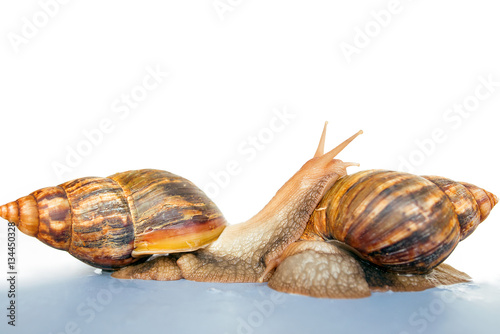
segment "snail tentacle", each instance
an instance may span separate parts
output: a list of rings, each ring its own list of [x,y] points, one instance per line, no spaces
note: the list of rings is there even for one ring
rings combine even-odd
[[[315,154],[314,157],[321,157],[324,153],[324,149],[326,137],[326,134],[328,122],[326,121],[322,132],[318,146]]]

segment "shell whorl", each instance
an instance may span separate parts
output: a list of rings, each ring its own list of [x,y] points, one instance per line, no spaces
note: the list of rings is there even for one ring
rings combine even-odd
[[[460,241],[467,237],[488,214],[497,201],[495,196],[477,187],[468,184],[455,182],[444,178],[427,176],[423,177],[410,174],[383,170],[367,170],[343,177],[337,181],[325,195],[313,214],[302,239],[314,239],[315,234],[326,240],[335,239],[345,243],[363,258],[392,271],[404,273],[426,273],[446,259]]]
[[[35,199],[32,195],[27,195],[29,196],[22,197],[17,200],[4,205],[0,207],[0,217],[4,218],[10,222],[15,223],[18,228],[24,233],[31,236],[35,236],[38,234],[39,224],[39,216],[37,207],[37,203]]]
[[[127,203],[120,187],[111,180],[106,178],[81,178],[53,187],[43,188],[1,207],[2,218],[15,223],[21,232],[34,237],[54,248],[67,251],[72,255],[84,262],[103,269],[111,269],[138,261],[130,256],[133,249],[133,243],[134,231],[132,222],[129,217]]]
[[[36,237],[43,242],[57,249],[68,250],[71,232],[71,215],[68,201],[64,190],[60,187],[49,187],[38,190],[27,196],[22,197],[17,200],[0,207],[0,217],[16,224],[20,231],[30,236]]]
[[[460,240],[464,240],[476,229],[478,225],[486,219],[489,215],[494,206],[498,203],[498,198],[493,194],[483,189],[471,184],[463,182],[457,182],[443,177],[435,176],[421,176],[434,183],[447,195],[454,207],[455,212],[459,221],[460,227]]]
[[[202,191],[189,181],[169,172],[157,170],[137,170],[115,174],[107,178],[93,177],[80,178],[54,187],[43,188],[17,200],[0,207],[0,217],[14,223],[24,233],[37,238],[48,245],[68,252],[85,263],[104,269],[116,269],[132,263],[151,254],[170,253],[197,249],[216,239],[226,225],[226,221],[216,206]]]

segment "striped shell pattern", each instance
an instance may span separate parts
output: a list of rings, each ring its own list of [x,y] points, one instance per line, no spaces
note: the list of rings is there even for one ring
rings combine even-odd
[[[406,173],[383,170],[367,170],[343,177],[327,192],[312,215],[302,239],[339,240],[362,258],[394,272],[420,274],[428,272],[446,259],[460,241],[469,236],[488,215],[498,200],[496,196],[472,184],[456,182],[442,177],[430,176],[418,176]]]
[[[152,254],[162,254],[195,250],[215,241],[226,226],[226,221],[216,206],[202,191],[189,181],[176,175],[165,171],[146,169],[115,174],[107,178],[95,177],[80,178],[54,187],[43,188],[17,200],[0,207],[0,217],[15,223],[22,232],[35,237],[46,244],[58,249],[65,250],[75,257],[88,264],[102,269],[115,269],[128,265]]]

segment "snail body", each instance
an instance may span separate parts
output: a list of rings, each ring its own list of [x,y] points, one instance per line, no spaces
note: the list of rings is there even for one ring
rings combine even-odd
[[[360,257],[387,270],[404,274],[420,274],[427,273],[445,260],[451,253],[460,241],[468,237],[487,216],[498,200],[494,195],[474,185],[457,182],[442,177],[432,176],[418,176],[406,173],[383,170],[368,170],[341,177],[326,193],[312,215],[302,239],[337,240],[344,243]]]
[[[94,177],[81,178],[53,187],[43,188],[17,200],[0,207],[0,216],[15,224],[23,233],[35,237],[46,244],[55,248],[68,251],[71,255],[92,266],[104,269],[115,269],[129,265],[153,254],[163,254],[196,250],[215,240],[224,229],[226,222],[216,205],[198,188],[188,180],[166,171],[146,169],[119,173],[106,178]]]

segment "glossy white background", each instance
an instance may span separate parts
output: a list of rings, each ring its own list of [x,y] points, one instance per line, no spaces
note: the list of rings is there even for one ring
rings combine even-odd
[[[500,92],[499,5],[491,1],[334,1],[192,1],[188,2],[166,1],[69,1],[65,4],[44,0],[8,2],[0,4],[0,91],[1,131],[0,202],[7,203],[42,187],[85,176],[105,176],[130,169],[149,168],[164,169],[186,177],[213,194],[213,198],[231,223],[243,222],[263,207],[278,189],[314,153],[324,121],[330,121],[326,148],[331,148],[360,129],[365,132],[338,157],[362,165],[349,171],[374,168],[402,170],[401,159],[418,161],[413,165],[415,174],[434,174],[467,181],[500,195],[497,156]],[[42,287],[64,277],[80,277],[93,274],[92,268],[27,236],[17,234],[18,289]],[[470,238],[460,244],[447,262],[470,274],[476,282],[497,284],[500,276],[497,258],[500,214],[498,207]],[[87,153],[59,176],[53,165],[67,165],[68,151],[81,149]],[[0,268],[6,268],[6,223],[1,229]],[[229,168],[233,175],[216,185],[213,178]],[[470,103],[463,116],[448,110],[464,103]],[[135,95],[134,107],[125,107],[123,94]],[[151,71],[169,72],[158,77],[159,85],[147,77]],[[95,134],[94,144],[85,144],[87,131]],[[104,122],[107,132],[97,136],[95,132]],[[427,144],[437,131],[440,143]],[[346,58],[347,43],[357,51]],[[419,153],[419,143],[426,143],[427,154]],[[284,120],[276,120],[276,113],[292,115]],[[493,84],[486,87],[482,82],[489,77]],[[149,90],[141,88],[146,77]],[[367,28],[371,37],[360,36]],[[254,136],[260,141],[252,148]]]

